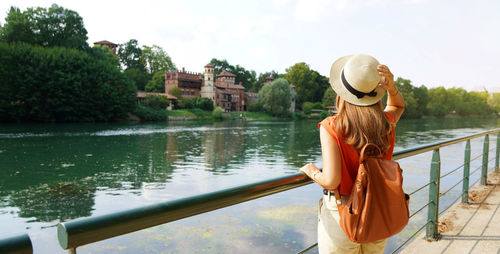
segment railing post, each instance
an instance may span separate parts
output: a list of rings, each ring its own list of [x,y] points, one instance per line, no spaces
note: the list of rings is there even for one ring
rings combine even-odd
[[[438,148],[433,151],[431,166],[430,178],[429,195],[428,220],[426,232],[426,236],[428,240],[438,240],[439,236],[438,231],[438,223],[439,207],[440,169],[440,153]]]
[[[499,173],[499,163],[500,147],[500,133],[498,133],[497,136],[496,152],[495,167],[495,172]]]
[[[487,134],[484,139],[483,154],[482,168],[481,179],[481,185],[486,185],[487,183],[488,166],[488,162],[489,144],[489,135]]]
[[[469,185],[470,165],[470,159],[471,151],[470,144],[470,140],[467,140],[465,149],[464,160],[464,166],[463,179],[462,198],[462,203],[464,204],[468,204],[468,195]]]

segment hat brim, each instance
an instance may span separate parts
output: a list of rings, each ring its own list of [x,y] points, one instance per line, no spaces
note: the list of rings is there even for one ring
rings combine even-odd
[[[381,98],[385,95],[385,91],[382,87],[378,86],[376,89],[377,94],[375,97],[365,96],[361,98],[358,98],[346,89],[341,80],[341,73],[346,63],[353,55],[348,55],[338,59],[332,64],[330,72],[330,83],[332,88],[336,93],[339,96],[346,101],[352,104],[360,106],[367,106],[372,105],[376,103],[381,100]]]

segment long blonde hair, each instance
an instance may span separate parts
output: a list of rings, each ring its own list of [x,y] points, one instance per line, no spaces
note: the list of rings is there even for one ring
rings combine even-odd
[[[336,132],[341,134],[344,138],[344,142],[354,147],[359,152],[366,143],[375,143],[381,150],[383,155],[386,153],[390,147],[388,137],[392,135],[392,124],[387,119],[383,110],[383,106],[381,101],[375,104],[368,106],[359,106],[351,104],[337,96],[336,105],[338,112],[336,119]]]

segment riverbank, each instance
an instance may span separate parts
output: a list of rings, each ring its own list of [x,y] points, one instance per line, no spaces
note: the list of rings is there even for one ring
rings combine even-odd
[[[276,117],[266,112],[248,112],[244,111],[236,112],[224,112],[221,117],[215,116],[212,111],[206,111],[199,109],[178,109],[174,110],[157,110],[153,112],[148,112],[147,116],[141,112],[138,114],[131,114],[128,119],[131,121],[149,122],[178,121],[225,121],[240,120],[253,121],[287,121],[292,120],[315,119],[321,119],[327,116],[323,114],[305,114],[301,112],[295,112],[291,117]]]

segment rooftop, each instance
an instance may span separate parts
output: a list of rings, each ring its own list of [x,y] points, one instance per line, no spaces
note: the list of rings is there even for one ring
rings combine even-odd
[[[103,41],[94,42],[94,44],[108,45],[119,46],[116,44],[106,40],[101,40]]]

